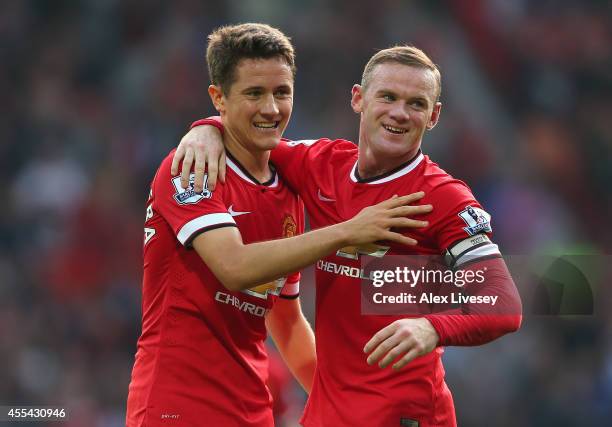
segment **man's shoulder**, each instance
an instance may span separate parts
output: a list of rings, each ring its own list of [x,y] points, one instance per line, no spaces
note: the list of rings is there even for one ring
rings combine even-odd
[[[341,153],[353,153],[357,151],[357,145],[350,141],[343,139],[338,139],[321,138],[317,139],[312,139],[290,140],[285,139],[281,140],[281,146],[288,148],[305,148],[319,152],[324,151],[331,151]]]
[[[423,181],[423,189],[431,195],[435,195],[439,197],[450,197],[454,195],[472,195],[471,190],[467,184],[461,180],[454,177],[443,169],[436,163],[431,160],[428,156],[425,156],[422,169],[421,170],[420,177]]]

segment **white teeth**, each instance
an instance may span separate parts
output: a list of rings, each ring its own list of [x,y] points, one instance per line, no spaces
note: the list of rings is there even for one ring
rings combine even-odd
[[[268,123],[254,123],[254,126],[260,128],[266,128],[264,129],[274,128],[277,126],[277,122],[270,122]]]
[[[405,133],[408,130],[404,129],[398,128],[391,126],[387,125],[383,125],[384,128],[392,133],[401,134]]]

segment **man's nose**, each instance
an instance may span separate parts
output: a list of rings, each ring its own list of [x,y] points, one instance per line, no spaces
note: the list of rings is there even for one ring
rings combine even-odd
[[[400,123],[408,121],[410,117],[407,107],[404,103],[396,102],[392,107],[389,112],[389,116],[393,119]]]
[[[266,115],[273,116],[279,114],[279,109],[275,98],[272,93],[264,98],[260,111],[262,115]]]

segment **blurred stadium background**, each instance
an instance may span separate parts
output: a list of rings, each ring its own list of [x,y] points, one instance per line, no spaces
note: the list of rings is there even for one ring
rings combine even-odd
[[[425,138],[424,150],[453,175],[466,181],[494,217],[495,238],[505,254],[582,253],[610,260],[612,204],[612,10],[608,1],[561,0],[309,1],[290,0],[56,1],[14,0],[0,3],[0,201],[0,328],[0,404],[67,406],[72,416],[66,426],[123,426],[127,386],[139,331],[142,228],[148,184],[163,156],[177,144],[191,120],[213,113],[206,91],[208,79],[204,61],[205,35],[221,24],[258,21],[277,26],[292,37],[297,50],[298,72],[293,120],[286,134],[289,138],[338,137],[357,139],[358,120],[349,107],[349,90],[374,50],[407,41],[425,49],[441,67],[443,112],[440,125]],[[576,317],[526,316],[522,331],[481,348],[448,348],[445,363],[461,426],[604,426],[612,419],[612,324],[609,262],[596,296],[596,315]],[[305,398],[275,359],[276,386],[282,399],[277,404],[279,426],[295,426]],[[312,270],[306,272],[302,289],[304,309],[313,318]]]

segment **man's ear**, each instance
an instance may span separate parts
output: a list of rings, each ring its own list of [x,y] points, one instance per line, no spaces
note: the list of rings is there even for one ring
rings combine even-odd
[[[219,113],[225,113],[224,99],[222,90],[220,86],[210,85],[208,88],[208,93],[212,101],[215,108]]]
[[[433,129],[436,125],[438,123],[441,111],[442,104],[440,102],[436,102],[433,109],[430,119],[426,127],[428,131],[429,130]]]
[[[362,85],[356,84],[352,86],[351,95],[351,104],[352,108],[355,113],[361,113],[363,110],[363,90]]]

